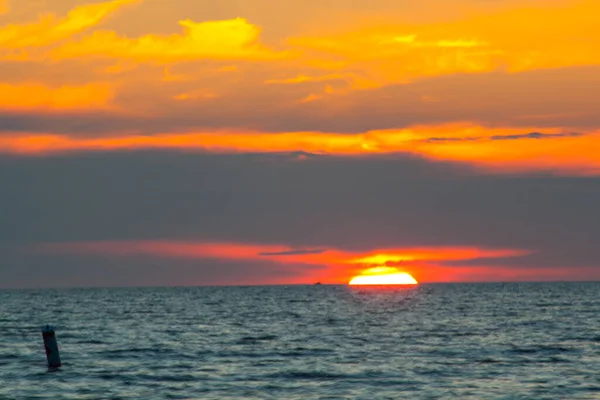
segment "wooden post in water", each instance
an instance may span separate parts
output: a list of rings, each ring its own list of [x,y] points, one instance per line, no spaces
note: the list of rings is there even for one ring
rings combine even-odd
[[[45,325],[42,329],[42,333],[46,355],[49,369],[55,369],[62,366],[58,347],[54,328],[49,325]]]

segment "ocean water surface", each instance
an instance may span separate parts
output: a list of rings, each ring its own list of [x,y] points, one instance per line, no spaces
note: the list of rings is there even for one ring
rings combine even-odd
[[[522,283],[518,284],[468,284],[420,285],[414,288],[382,290],[323,285],[302,286],[35,290],[0,290],[0,399],[427,399],[600,399],[600,283]],[[59,372],[47,372],[40,328],[45,323],[55,324],[63,365]]]

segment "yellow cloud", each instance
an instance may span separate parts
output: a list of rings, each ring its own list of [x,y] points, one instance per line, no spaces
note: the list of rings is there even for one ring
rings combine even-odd
[[[454,40],[441,40],[436,42],[435,45],[439,47],[448,47],[463,48],[476,47],[487,46],[488,43],[476,40],[465,40],[458,39]]]
[[[382,43],[414,43],[416,38],[416,34],[412,34],[408,35],[400,36],[395,36],[391,38],[383,38],[381,42]]]
[[[370,38],[379,45],[402,44],[409,46],[420,47],[479,47],[489,45],[485,42],[471,39],[472,40],[454,39],[448,40],[426,41],[418,40],[416,34],[408,34],[410,35],[397,36],[379,35],[375,35]]]
[[[2,50],[19,49],[30,47],[36,47],[49,45],[61,40],[67,39],[73,35],[95,26],[103,20],[106,16],[127,4],[130,4],[141,0],[113,0],[105,2],[90,4],[76,7],[69,12],[66,17],[58,19],[54,14],[48,14],[40,16],[38,21],[25,24],[11,24],[0,28],[0,55],[2,55]]]
[[[114,96],[114,92],[109,85],[96,83],[80,86],[72,86],[50,87],[36,83],[29,83],[14,85],[4,83],[0,83],[0,110],[22,111],[37,110],[44,111],[67,110],[80,110],[108,108],[110,102]]]
[[[59,59],[90,56],[128,58],[140,61],[156,62],[193,60],[202,59],[264,59],[281,58],[283,54],[272,51],[261,45],[258,40],[260,35],[260,28],[251,24],[241,17],[236,19],[204,22],[196,22],[188,20],[178,22],[184,30],[183,34],[163,35],[151,34],[132,39],[121,36],[112,31],[97,31],[79,41],[72,41],[62,47],[56,49],[51,53],[54,58]]]

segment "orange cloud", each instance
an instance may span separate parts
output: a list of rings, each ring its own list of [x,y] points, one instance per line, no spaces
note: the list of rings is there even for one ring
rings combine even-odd
[[[39,17],[38,21],[31,23],[6,25],[0,29],[0,57],[16,58],[19,54],[27,56],[26,48],[46,46],[69,38],[73,35],[95,26],[109,15],[125,5],[140,1],[141,0],[113,0],[109,1],[79,6],[71,10],[66,17],[58,19],[54,14],[46,14]],[[16,52],[9,52],[16,49]]]
[[[301,100],[300,99],[300,103],[307,103],[313,101],[318,100],[322,98],[322,96],[310,93],[307,97],[306,97]]]
[[[221,67],[217,70],[220,72],[237,72],[238,70],[237,66],[235,65],[229,65]]]
[[[449,140],[431,141],[418,145],[417,152],[432,159],[465,162],[492,170],[507,172],[530,171],[551,171],[558,173],[581,175],[600,175],[600,132],[584,135],[565,133],[553,133],[541,134],[537,132],[532,132],[528,134],[497,135],[472,138],[463,138],[463,140]]]
[[[291,78],[277,79],[270,79],[265,81],[266,84],[295,84],[309,82],[321,82],[333,80],[346,80],[349,78],[354,78],[353,74],[327,74],[329,75],[317,76],[313,76],[299,75],[295,77]]]
[[[376,265],[384,265],[390,261],[404,260],[411,261],[444,261],[518,257],[532,254],[528,251],[516,249],[487,249],[472,247],[448,247],[400,248],[376,250],[368,252],[352,252],[335,249],[312,248],[308,249],[296,249],[282,245],[263,245],[231,243],[180,242],[176,241],[136,241],[108,242],[88,242],[38,245],[34,250],[45,253],[90,254],[98,254],[118,256],[130,256],[141,255],[177,258],[275,262],[281,264],[304,264],[321,266],[325,269],[319,273],[319,278],[324,277],[330,282],[345,282],[361,270]],[[407,265],[407,270],[418,275],[419,267]]]
[[[164,72],[163,81],[166,82],[183,82],[191,79],[188,76],[180,74],[172,74],[167,66],[164,68]]]
[[[42,84],[34,83],[28,83],[13,85],[4,83],[0,83],[0,110],[22,111],[33,110],[49,111],[58,110],[83,110],[104,108],[108,108],[110,102],[114,96],[114,91],[110,85],[98,83],[94,83],[81,86],[71,86],[49,87]],[[32,138],[24,138],[25,142],[34,142],[38,139]],[[0,138],[0,143],[4,140]]]
[[[371,80],[354,73],[332,73],[334,74],[329,74],[313,76],[301,74],[291,78],[271,79],[264,81],[265,84],[294,85],[312,82],[321,82],[344,81],[349,89],[365,89],[375,88],[379,86]],[[322,92],[328,94],[332,94],[336,93],[341,94],[347,93],[348,89],[334,89],[331,85],[327,84]],[[323,95],[311,94],[300,102],[307,102],[319,99],[323,97]]]
[[[5,0],[0,0],[0,15],[7,13],[9,10],[9,6],[7,1]]]
[[[73,41],[52,51],[52,57],[59,59],[90,56],[113,57],[150,62],[180,61],[206,59],[217,59],[221,60],[236,59],[252,60],[281,58],[284,54],[271,51],[259,43],[260,28],[251,24],[241,17],[236,19],[202,22],[195,22],[191,20],[185,20],[178,22],[184,30],[183,34],[163,35],[151,34],[132,39],[121,36],[112,31],[97,31],[79,41]]]
[[[218,97],[218,95],[214,93],[209,90],[200,89],[198,90],[192,91],[179,94],[173,97],[176,100],[187,100],[206,99],[204,100],[212,99]]]
[[[119,61],[117,64],[111,65],[102,69],[101,71],[106,73],[109,74],[119,74],[130,71],[134,70],[139,66],[131,62],[127,62]]]
[[[564,133],[559,129],[545,129],[540,133],[534,128],[489,128],[467,124],[451,124],[436,126],[416,126],[408,129],[372,131],[360,134],[346,134],[311,132],[270,133],[250,132],[206,132],[200,133],[117,136],[112,137],[80,138],[49,134],[6,134],[0,137],[0,152],[28,155],[69,152],[134,150],[143,149],[173,149],[185,151],[190,150],[225,153],[238,152],[287,152],[302,151],[312,153],[334,155],[363,156],[403,153],[418,155],[434,160],[462,162],[497,172],[536,171],[549,171],[561,174],[590,175],[600,174],[600,132],[591,132],[587,135]],[[36,97],[47,100],[30,100],[37,106],[53,104],[56,98],[48,91],[45,96]],[[0,105],[18,101],[22,92],[14,90],[11,99],[0,100]],[[64,105],[82,103],[78,98],[66,95]],[[98,99],[92,94],[94,90],[82,90],[82,98]]]
[[[304,50],[308,65],[321,65],[325,68],[339,71],[350,70],[355,71],[351,79],[353,86],[360,89],[380,86],[393,83],[406,83],[416,78],[458,73],[488,72],[497,69],[499,50],[489,47],[484,47],[478,39],[440,39],[417,41],[417,35],[401,36],[379,33],[376,27],[369,31],[354,31],[329,38],[317,37],[299,37],[290,39],[288,44]],[[432,32],[436,30],[435,26],[431,28]],[[327,68],[327,63],[331,63],[331,67]]]
[[[334,35],[318,33],[312,36],[297,36],[288,40],[289,45],[304,52],[304,60],[311,65],[321,64],[323,68],[337,71],[352,70],[359,76],[375,85],[408,82],[418,78],[460,73],[480,73],[500,70],[514,72],[537,69],[600,64],[600,54],[596,50],[600,37],[596,16],[600,11],[600,2],[589,0],[568,3],[562,6],[543,6],[515,9],[490,15],[482,15],[446,22],[411,24],[379,24],[345,31]]]

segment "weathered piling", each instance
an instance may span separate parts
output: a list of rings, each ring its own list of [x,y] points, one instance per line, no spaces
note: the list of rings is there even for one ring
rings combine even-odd
[[[49,325],[45,325],[42,329],[42,333],[46,355],[49,369],[55,369],[62,366],[58,347],[54,328]]]

